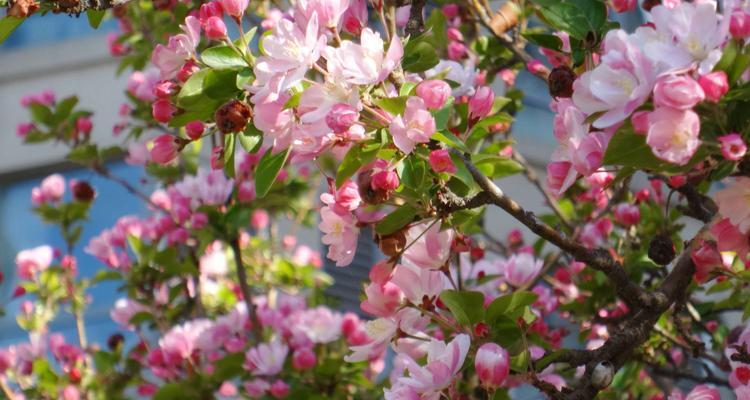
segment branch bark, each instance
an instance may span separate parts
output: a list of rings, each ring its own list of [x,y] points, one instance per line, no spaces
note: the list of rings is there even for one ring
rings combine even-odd
[[[260,341],[262,338],[260,326],[259,322],[256,317],[255,306],[253,303],[252,292],[247,282],[247,277],[244,264],[242,260],[241,249],[239,242],[239,238],[235,236],[230,242],[234,255],[239,284],[248,312],[248,317],[252,324],[252,333],[256,340]]]

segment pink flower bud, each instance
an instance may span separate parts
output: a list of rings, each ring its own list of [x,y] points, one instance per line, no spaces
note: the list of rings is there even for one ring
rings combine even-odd
[[[391,170],[384,170],[376,172],[372,175],[372,179],[370,185],[374,190],[394,190],[399,187],[400,183],[399,178],[396,172]]]
[[[336,103],[331,109],[326,116],[326,123],[330,129],[331,129],[337,134],[341,134],[347,132],[351,126],[357,122],[359,118],[359,113],[355,107],[345,103]]]
[[[302,348],[295,351],[293,355],[292,362],[293,368],[300,371],[309,369],[315,366],[317,361],[316,356],[314,352],[308,348]]]
[[[289,385],[282,380],[278,379],[271,386],[269,391],[274,398],[280,399],[284,398],[288,395],[290,390]]]
[[[223,10],[228,14],[233,17],[237,19],[241,18],[248,6],[250,0],[220,0]]]
[[[696,268],[696,271],[694,277],[697,282],[703,282],[707,279],[709,274],[714,268],[722,266],[722,260],[721,255],[715,246],[707,242],[703,242],[700,248],[692,251],[690,255]]]
[[[205,25],[206,38],[213,40],[220,40],[224,39],[227,35],[227,29],[225,24],[221,17],[213,16],[208,18]]]
[[[30,132],[35,129],[35,125],[32,123],[21,123],[17,125],[16,130],[16,135],[21,138],[25,138],[28,134]]]
[[[516,76],[516,72],[510,69],[506,68],[501,70],[498,74],[498,75],[503,82],[504,82],[506,86],[513,86],[515,83]]]
[[[707,100],[713,102],[718,102],[723,95],[726,94],[729,89],[728,77],[724,71],[716,71],[711,73],[704,75],[699,78],[698,82],[703,89]]]
[[[202,4],[199,11],[199,19],[201,24],[205,25],[210,17],[222,17],[223,11],[220,1],[212,1],[207,3]]]
[[[410,5],[398,7],[396,9],[395,17],[396,27],[400,29],[405,27],[409,19],[410,13]]]
[[[153,140],[153,146],[150,151],[152,161],[153,161],[159,164],[166,164],[175,159],[178,155],[178,146],[176,140],[176,138],[169,134],[163,134]]]
[[[451,158],[448,149],[432,150],[429,156],[429,161],[430,165],[434,171],[439,173],[446,172],[451,174],[455,173],[457,169]]]
[[[41,183],[40,187],[40,191],[42,202],[56,202],[61,200],[65,192],[65,180],[62,175],[58,174],[54,174],[45,178]]]
[[[79,117],[76,121],[76,129],[78,133],[84,135],[88,135],[91,133],[93,126],[91,119],[87,117]]]
[[[167,99],[159,99],[152,104],[152,114],[155,120],[162,123],[166,123],[171,120],[176,109]]]
[[[81,398],[79,390],[73,385],[67,385],[62,391],[60,398],[62,400],[78,400]]]
[[[21,313],[27,316],[31,315],[34,311],[34,303],[28,300],[21,302],[20,309]]]
[[[612,7],[615,11],[619,13],[628,12],[634,10],[637,5],[637,0],[611,0]]]
[[[200,229],[206,226],[208,222],[208,216],[204,213],[200,212],[196,212],[191,216],[190,221],[191,225],[193,229]]]
[[[718,139],[721,145],[721,151],[724,158],[728,160],[737,161],[743,158],[747,150],[746,144],[740,135],[736,133],[731,133],[729,134],[718,137]]]
[[[499,387],[509,374],[509,354],[504,348],[494,343],[486,343],[477,350],[475,361],[475,368],[481,385],[486,388],[491,389],[495,389]]]
[[[193,140],[199,140],[202,135],[204,131],[204,126],[203,122],[199,121],[191,121],[185,125],[186,133],[189,138]]]
[[[624,204],[624,203],[615,207],[614,212],[614,216],[616,221],[621,224],[625,226],[630,226],[634,225],[638,223],[640,219],[640,211],[638,206],[629,204]]]
[[[252,213],[251,220],[251,226],[257,231],[265,229],[268,225],[270,220],[269,215],[266,211],[262,210],[257,210]]]
[[[230,381],[224,381],[220,387],[218,391],[218,392],[221,396],[228,397],[236,397],[240,394],[236,386]]]
[[[188,60],[177,73],[177,78],[182,82],[186,82],[190,77],[194,73],[200,70],[199,66],[192,60]]]
[[[464,38],[461,32],[461,31],[456,28],[452,27],[449,27],[446,31],[447,36],[448,40],[452,41],[456,41],[463,42]]]
[[[145,383],[138,386],[137,391],[138,395],[143,396],[151,396],[157,392],[158,388],[157,386],[149,383]]]
[[[741,39],[750,36],[750,14],[749,14],[740,8],[736,8],[731,15],[729,28],[730,32],[733,37]]]
[[[173,82],[168,80],[164,80],[157,83],[154,87],[154,95],[159,98],[168,98],[177,93],[178,89],[177,85]]]
[[[459,11],[460,10],[458,5],[454,3],[450,3],[442,7],[442,11],[445,16],[450,19],[455,17],[458,15]]]
[[[548,68],[539,60],[535,59],[530,61],[526,65],[527,70],[535,75],[541,76],[545,76],[549,74]]]
[[[468,108],[469,112],[469,118],[476,121],[489,115],[492,109],[494,101],[494,94],[491,88],[486,86],[482,86],[477,88],[475,93],[469,100]]]
[[[654,89],[654,103],[658,106],[664,106],[682,110],[687,110],[704,100],[705,96],[704,92],[700,85],[693,79],[686,75],[667,75],[657,80]]]
[[[210,165],[212,169],[216,170],[224,168],[224,146],[215,146],[212,150],[210,161]]]
[[[427,108],[432,109],[439,109],[445,104],[451,94],[451,87],[445,81],[439,80],[425,80],[416,87],[416,93],[424,102]]]
[[[452,60],[459,60],[464,58],[467,54],[467,50],[466,46],[462,43],[458,41],[452,41],[447,45],[447,50],[448,58]]]
[[[560,161],[556,162],[550,162],[547,166],[547,175],[546,182],[548,187],[555,196],[559,196],[567,190],[575,181],[576,176],[573,175],[571,180],[571,170],[572,166],[571,162]]]

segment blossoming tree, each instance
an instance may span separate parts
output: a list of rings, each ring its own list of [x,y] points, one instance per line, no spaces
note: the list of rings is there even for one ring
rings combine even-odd
[[[51,175],[30,193],[33,208],[44,221],[58,226],[67,248],[36,247],[17,254],[18,296],[24,296],[17,322],[29,332],[29,341],[0,350],[0,385],[6,398],[120,399],[142,396],[160,399],[267,398],[506,399],[517,386],[529,385],[552,399],[634,398],[719,399],[723,394],[750,400],[750,331],[743,323],[750,314],[747,286],[750,245],[750,156],[746,155],[750,116],[750,6],[743,1],[679,0],[512,0],[494,10],[485,0],[436,4],[423,1],[300,0],[287,4],[241,0],[108,2],[16,0],[0,23],[2,39],[34,12],[85,13],[95,27],[110,8],[122,31],[108,40],[112,55],[121,58],[121,71],[132,70],[115,135],[122,136],[123,146],[101,147],[91,139],[91,113],[79,107],[77,98],[44,93],[22,99],[31,116],[16,132],[27,143],[54,141],[68,146],[67,158],[124,187],[148,205],[148,216],[125,216],[86,245],[78,240],[96,190],[84,181],[65,183],[63,176]],[[318,227],[330,261],[346,269],[357,255],[358,236],[370,232],[383,254],[364,283],[361,307],[368,320],[335,311],[321,291],[329,282],[316,251],[275,230],[279,218]],[[521,69],[548,85],[555,117],[547,132],[557,141],[543,180],[514,146],[513,122],[524,98],[513,82]],[[86,289],[108,278],[121,282],[122,295],[111,316],[137,342],[132,347],[117,334],[104,346],[86,341]],[[545,197],[548,214],[535,215],[505,193],[497,179],[520,173]],[[141,165],[155,190],[148,194],[112,173],[106,163],[121,152],[132,165]],[[59,312],[70,312],[77,320],[78,343],[70,343],[47,327]],[[80,245],[106,267],[95,276],[78,277],[75,248]],[[505,238],[492,236],[484,225],[490,213],[508,213],[516,223]],[[649,21],[629,33],[610,17],[641,9]],[[201,165],[201,153],[210,153],[210,165]]]

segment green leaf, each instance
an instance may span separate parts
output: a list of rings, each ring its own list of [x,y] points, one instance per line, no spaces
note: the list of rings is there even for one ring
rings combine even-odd
[[[386,216],[377,223],[374,230],[379,234],[384,235],[392,234],[411,222],[417,214],[418,210],[414,207],[408,204],[404,204]]]
[[[38,103],[30,103],[28,107],[34,121],[48,126],[52,124],[54,116],[50,108],[45,105]]]
[[[538,296],[536,293],[525,291],[518,291],[511,294],[499,297],[492,301],[487,309],[487,320],[491,321],[501,317],[517,318],[523,314],[523,309],[535,302]]]
[[[201,53],[201,60],[208,66],[215,69],[236,69],[247,68],[248,65],[244,58],[234,48],[225,45],[208,48]]]
[[[246,127],[245,131],[237,135],[241,145],[246,152],[251,153],[256,153],[261,145],[263,138],[263,134],[251,123]]]
[[[563,44],[561,39],[557,36],[552,34],[534,33],[526,32],[521,35],[531,43],[541,47],[551,49],[556,51],[560,51]]]
[[[688,164],[684,166],[678,166],[659,159],[653,153],[650,146],[646,142],[646,137],[635,133],[628,123],[618,130],[612,138],[609,143],[603,159],[603,164],[612,165],[618,165],[640,169],[645,169],[661,171],[676,172],[688,169],[705,156],[705,150],[699,149]]]
[[[122,278],[121,274],[115,270],[103,269],[98,271],[95,275],[92,280],[93,283],[96,283],[108,280],[118,280]]]
[[[374,140],[369,142],[354,144],[348,151],[337,170],[336,179],[336,183],[337,187],[340,186],[363,166],[368,164],[375,160],[379,150],[382,146],[382,142],[378,140]]]
[[[748,301],[745,306],[743,311],[742,318],[743,321],[747,320],[750,315],[750,301]]]
[[[107,11],[103,10],[88,9],[86,12],[88,21],[90,26],[94,29],[98,29]]]
[[[218,382],[223,382],[235,377],[243,372],[242,366],[245,360],[245,355],[241,352],[231,354],[215,362],[214,367],[214,371],[212,377]]]
[[[196,393],[197,387],[184,382],[178,383],[169,383],[162,385],[154,395],[152,400],[196,400],[201,398],[199,393]]]
[[[569,33],[573,37],[580,40],[586,40],[589,32],[592,32],[598,36],[605,25],[607,13],[607,6],[603,1],[597,0],[531,0],[539,6],[538,11],[551,26]]]
[[[438,55],[434,46],[426,41],[416,38],[409,41],[404,48],[404,56],[402,60],[402,65],[404,70],[410,72],[424,72],[438,64],[440,60]]]
[[[98,151],[96,145],[90,144],[85,145],[81,145],[72,149],[67,156],[67,159],[73,162],[84,165],[89,165],[98,159]]]
[[[472,155],[472,160],[476,167],[486,175],[491,178],[500,178],[510,176],[524,171],[524,167],[519,163],[511,159],[504,157],[494,155],[478,154]]]
[[[0,19],[0,44],[2,44],[7,38],[26,18],[20,18],[7,16],[4,18]]]
[[[739,53],[740,49],[740,45],[736,39],[732,39],[726,44],[722,50],[722,56],[719,61],[715,66],[713,70],[716,71],[724,71],[729,75],[733,66],[735,59]],[[730,84],[732,83],[730,80]]]
[[[116,358],[113,354],[103,351],[99,350],[94,353],[93,358],[96,368],[97,372],[106,373],[113,369],[117,362]]]
[[[449,118],[454,107],[453,106],[454,100],[451,96],[445,104],[445,105],[438,110],[434,111],[433,114],[435,121],[436,126],[436,130],[440,131],[445,129],[449,120]]]
[[[427,39],[436,49],[440,49],[444,51],[448,43],[446,28],[447,26],[447,20],[444,13],[439,8],[435,8],[425,22],[425,28],[429,35]]]
[[[257,26],[254,26],[254,27],[247,31],[244,35],[244,39],[245,43],[249,45],[252,41],[257,31]],[[242,38],[239,38],[234,41],[234,43],[237,47],[241,48],[242,44]]]
[[[153,319],[153,315],[151,313],[144,311],[140,311],[142,312],[138,312],[131,317],[129,323],[134,326],[137,326],[143,323],[154,320]]]
[[[57,103],[54,115],[53,120],[57,123],[61,122],[70,116],[72,111],[78,102],[78,98],[75,95],[70,97],[66,98]]]
[[[414,91],[417,85],[415,83],[411,82],[404,82],[399,91],[399,96],[403,96],[407,97],[413,94]]]
[[[206,77],[212,70],[207,69],[203,69],[192,74],[188,80],[183,85],[176,98],[176,102],[179,107],[188,108],[200,102],[204,97],[202,96],[203,88],[203,84]]]
[[[266,195],[275,181],[281,169],[285,163],[289,155],[290,151],[289,148],[276,154],[272,154],[272,149],[268,149],[260,160],[255,173],[256,183],[255,187],[257,197],[262,198]]]
[[[389,113],[393,115],[398,115],[403,114],[406,106],[406,102],[408,98],[405,96],[400,96],[398,97],[382,98],[375,101],[376,105]]]
[[[441,132],[437,132],[430,138],[439,141],[445,144],[462,152],[466,153],[470,153],[470,151],[462,141],[453,134],[449,132],[445,133]]]
[[[238,89],[243,90],[246,88],[244,87],[251,84],[254,78],[253,70],[249,68],[244,68],[239,71],[237,75],[236,81],[236,85]]]
[[[484,302],[484,296],[481,292],[471,291],[444,290],[440,295],[440,299],[449,309],[458,322],[463,325],[472,325],[483,320],[485,315]]]
[[[207,74],[203,82],[203,93],[211,99],[225,101],[235,96],[240,91],[236,88],[237,70],[210,70],[210,74]]]

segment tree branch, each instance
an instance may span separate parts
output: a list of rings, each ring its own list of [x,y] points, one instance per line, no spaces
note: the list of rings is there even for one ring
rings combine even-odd
[[[405,33],[410,36],[413,37],[423,32],[424,28],[423,13],[423,9],[425,4],[425,0],[411,0],[410,15],[407,23],[405,29]]]
[[[247,282],[247,277],[241,254],[241,248],[239,242],[239,238],[235,236],[230,242],[234,255],[240,289],[248,311],[248,317],[252,324],[252,332],[256,340],[262,340],[261,327],[256,317],[255,306],[253,303],[251,290]]]

